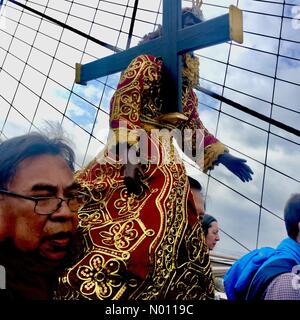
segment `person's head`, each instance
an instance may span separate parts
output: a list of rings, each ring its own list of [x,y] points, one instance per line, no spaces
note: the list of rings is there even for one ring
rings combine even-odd
[[[192,195],[193,195],[194,202],[194,206],[199,220],[200,220],[203,218],[205,210],[205,203],[203,197],[202,191],[202,187],[200,183],[192,177],[188,176],[188,178]]]
[[[202,221],[202,228],[205,236],[207,247],[208,245],[209,250],[213,250],[217,243],[220,239],[219,234],[219,228],[217,220],[212,216],[207,214],[205,214]]]
[[[77,187],[73,180],[74,162],[74,152],[64,141],[62,137],[51,138],[38,133],[31,133],[9,139],[0,143],[0,241],[10,240],[16,249],[26,252],[36,251],[42,256],[52,260],[60,260],[66,255],[69,242],[77,224],[77,216],[71,211],[69,206],[75,204],[74,198],[70,201],[61,201],[76,195]]]
[[[182,9],[182,28],[183,28],[195,25],[195,24],[200,23],[204,21],[203,14],[199,7],[195,7],[189,8],[190,7],[186,7]]]
[[[292,195],[287,202],[284,209],[284,216],[285,224],[288,236],[294,240],[300,243],[300,193],[298,193]]]
[[[182,9],[182,28],[192,26],[203,21],[204,20],[203,15],[201,9],[197,6],[193,6],[192,8],[186,7]],[[139,44],[143,44],[149,41],[157,38],[161,36],[162,36],[162,26],[158,25],[157,29],[154,31],[147,34],[140,40]]]

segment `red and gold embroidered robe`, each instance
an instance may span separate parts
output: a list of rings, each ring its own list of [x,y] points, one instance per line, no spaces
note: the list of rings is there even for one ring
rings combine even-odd
[[[109,150],[113,144],[125,141],[132,145],[136,142],[134,132],[138,129],[150,130],[156,128],[171,126],[162,122],[161,78],[162,70],[162,61],[152,56],[142,55],[133,60],[123,74],[111,102],[110,124],[112,132],[116,133],[117,141],[109,141],[101,157],[96,158],[85,168],[78,173],[77,178],[84,192],[88,194],[88,201],[79,213],[79,226],[78,231],[82,236],[81,253],[74,263],[61,277],[56,297],[64,299],[144,299],[148,300],[159,299],[204,299],[213,297],[213,282],[208,252],[200,224],[194,219],[188,219],[188,207],[193,201],[183,163],[176,161],[178,154],[172,143],[167,143],[168,139],[163,139],[149,134],[148,141],[154,162],[149,161],[143,165],[143,190],[139,195],[129,194],[124,184],[123,165],[114,161],[103,161],[102,157],[109,158]],[[198,101],[189,81],[185,79],[183,87],[183,112],[187,119],[180,124],[180,130],[187,128],[194,130],[201,128],[204,132],[204,170],[211,168],[218,155],[226,151],[225,147],[205,129],[199,118],[197,109]],[[167,155],[169,162],[164,161]],[[168,129],[164,133],[168,137]],[[192,148],[200,147],[194,144]]]

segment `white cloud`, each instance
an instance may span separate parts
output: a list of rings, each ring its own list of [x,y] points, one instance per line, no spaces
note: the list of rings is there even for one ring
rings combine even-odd
[[[88,115],[88,112],[86,111],[82,108],[72,102],[69,102],[68,107],[68,112],[69,112],[78,117],[82,117],[83,116]]]
[[[90,85],[92,86],[89,86],[83,87],[82,94],[83,92],[83,96],[88,97],[95,96],[100,98],[100,97],[101,92],[99,92],[99,89],[94,86]]]

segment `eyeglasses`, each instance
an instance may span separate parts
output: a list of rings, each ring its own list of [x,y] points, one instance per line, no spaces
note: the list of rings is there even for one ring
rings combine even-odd
[[[5,190],[0,190],[0,193],[10,196],[23,199],[30,200],[35,202],[34,212],[41,215],[50,215],[54,213],[60,209],[64,200],[72,213],[77,213],[80,208],[85,202],[85,195],[80,193],[68,198],[52,197],[33,197],[21,195],[16,193]]]

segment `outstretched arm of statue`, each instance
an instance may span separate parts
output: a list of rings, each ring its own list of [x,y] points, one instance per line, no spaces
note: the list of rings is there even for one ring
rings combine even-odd
[[[200,157],[200,163],[197,163],[197,157],[195,162],[202,167],[204,173],[215,168],[213,167],[221,163],[231,172],[244,182],[251,181],[253,172],[250,167],[246,164],[246,160],[231,155],[228,148],[206,129],[199,116],[197,108],[198,104],[198,99],[194,92],[191,88],[188,87],[186,97],[187,97],[186,108],[186,115],[190,118],[183,127],[183,140],[190,136],[191,143],[186,145],[191,146],[192,150],[188,150],[189,154],[196,155],[198,150],[204,149],[203,161]],[[191,136],[184,129],[190,129],[192,133]],[[198,136],[203,137],[203,139],[197,139],[197,132],[199,133]]]
[[[237,176],[238,178],[244,182],[248,182],[252,180],[253,171],[251,169],[246,163],[247,161],[244,159],[236,157],[227,152],[223,153],[223,155],[222,153],[214,163],[216,166],[220,163],[224,165],[227,169]]]

